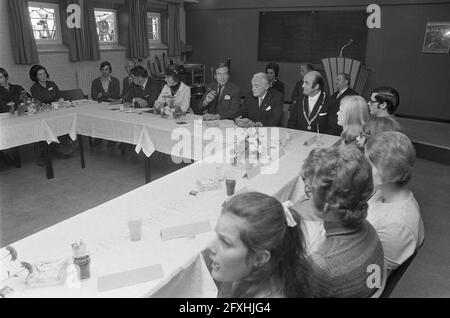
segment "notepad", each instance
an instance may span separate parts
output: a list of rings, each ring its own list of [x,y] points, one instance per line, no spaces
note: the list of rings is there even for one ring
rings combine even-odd
[[[160,279],[164,277],[162,266],[159,264],[127,271],[104,276],[98,278],[98,291],[102,292],[134,285],[155,280]]]
[[[164,241],[181,238],[190,237],[211,231],[212,229],[209,221],[204,221],[202,222],[194,223],[180,226],[161,229],[161,237],[162,241]]]

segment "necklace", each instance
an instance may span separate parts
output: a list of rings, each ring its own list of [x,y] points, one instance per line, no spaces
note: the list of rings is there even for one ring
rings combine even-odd
[[[324,104],[324,103],[326,96],[325,92],[323,92],[323,96],[322,103],[319,107],[317,112],[314,117],[310,120],[309,119],[306,113],[305,109],[305,105],[304,100],[309,97],[305,96],[302,101],[303,115],[308,125],[306,129],[311,130],[312,127],[311,126],[312,122],[316,119],[320,112]],[[320,99],[320,96],[319,97]]]

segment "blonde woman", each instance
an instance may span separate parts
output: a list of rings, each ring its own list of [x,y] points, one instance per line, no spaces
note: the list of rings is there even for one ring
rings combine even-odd
[[[369,112],[367,103],[363,97],[359,96],[346,96],[341,100],[340,104],[340,108],[337,114],[338,116],[337,125],[344,127],[341,136],[341,140],[346,144],[351,143],[355,143],[357,137],[362,133],[362,128],[365,123],[369,118]]]

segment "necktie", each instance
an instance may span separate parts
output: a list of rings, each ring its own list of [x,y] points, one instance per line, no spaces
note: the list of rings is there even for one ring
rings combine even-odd
[[[223,86],[219,85],[217,91],[216,97],[214,103],[213,114],[217,113],[217,107],[218,101],[221,95]]]
[[[258,99],[258,103],[259,107],[261,107],[262,101],[263,100],[260,96]]]

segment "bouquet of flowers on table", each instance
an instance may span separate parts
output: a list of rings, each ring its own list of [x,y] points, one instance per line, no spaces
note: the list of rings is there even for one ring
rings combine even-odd
[[[20,96],[18,104],[11,105],[10,108],[10,113],[12,114],[23,115],[26,113],[30,114],[34,114],[40,112],[53,109],[52,105],[50,104],[41,103],[41,102],[36,100],[29,95],[29,94],[24,91],[23,91]]]
[[[163,100],[162,104],[161,102],[156,102],[155,105],[155,110],[161,114],[161,117],[166,118],[171,117],[175,119],[179,118],[185,115],[185,114],[181,109],[180,105],[175,105],[175,100],[174,96],[168,94],[162,96]]]
[[[268,141],[265,135],[265,131],[256,127],[251,127],[244,130],[240,129],[237,130],[234,141],[234,146],[231,151],[233,156],[233,164],[237,164],[240,158],[244,158],[244,160],[252,158],[258,161],[263,157],[268,148],[267,141]]]

